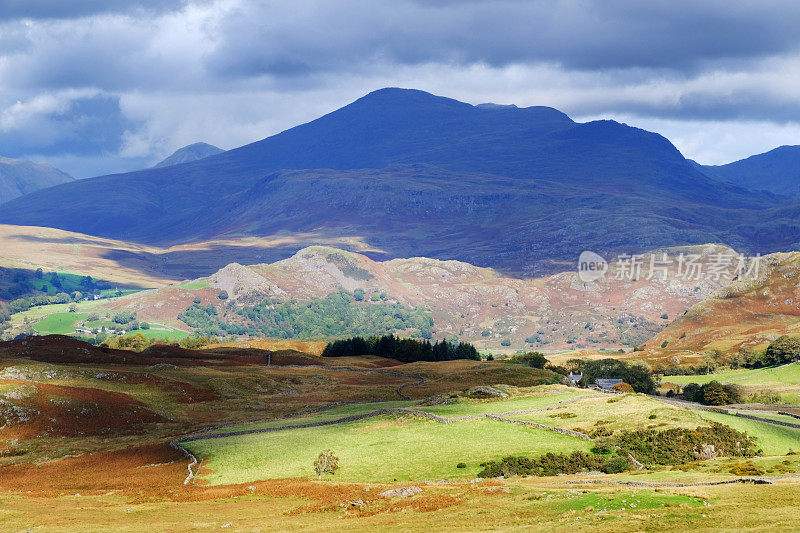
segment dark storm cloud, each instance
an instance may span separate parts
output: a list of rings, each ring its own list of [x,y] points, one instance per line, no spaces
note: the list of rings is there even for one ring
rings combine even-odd
[[[178,8],[185,3],[181,0],[0,0],[0,20],[27,19],[67,19],[109,13],[133,13],[144,10],[157,12],[173,10]]]
[[[552,105],[576,117],[618,116],[670,121],[722,121],[740,124],[750,120],[777,125],[771,138],[798,144],[787,135],[800,125],[800,2],[796,0],[737,1],[707,0],[461,0],[160,0],[0,0],[0,155],[16,157],[36,154],[79,167],[66,169],[80,176],[99,167],[90,156],[115,152],[115,171],[125,161],[155,160],[185,144],[202,140],[229,147],[249,142],[319,116],[382,86],[414,87],[474,103],[492,100],[523,105]]]
[[[761,2],[609,0],[558,2],[503,0],[493,2],[343,1],[308,0],[287,10],[286,4],[271,2],[247,2],[222,20],[220,45],[209,61],[210,68],[222,76],[294,76],[316,72],[361,68],[377,62],[411,65],[433,62],[461,64],[483,63],[494,66],[522,63],[552,62],[569,69],[594,70],[630,68],[666,69],[693,71],[715,61],[745,60],[798,50],[797,22],[800,18],[800,2],[785,0]]]

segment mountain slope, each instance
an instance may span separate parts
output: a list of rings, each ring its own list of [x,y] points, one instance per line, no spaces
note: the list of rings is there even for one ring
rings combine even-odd
[[[324,298],[341,290],[365,292],[361,305],[378,306],[395,303],[405,307],[425,310],[433,319],[432,333],[438,339],[452,334],[474,342],[483,348],[510,350],[537,348],[553,349],[576,348],[615,348],[636,346],[660,331],[673,318],[730,281],[710,278],[696,280],[676,275],[677,262],[672,264],[666,281],[659,276],[635,280],[616,279],[618,265],[612,263],[605,279],[587,284],[580,281],[575,271],[564,272],[540,278],[523,280],[505,276],[493,270],[458,261],[446,261],[417,257],[377,262],[363,255],[328,247],[315,246],[303,249],[291,257],[274,263],[249,266],[231,264],[198,283],[177,285],[140,293],[115,302],[115,310],[136,311],[138,319],[188,327],[176,318],[198,299],[206,306],[216,306],[221,321],[241,324],[250,313],[237,314],[237,310],[266,302],[301,302],[302,308],[310,298]],[[674,259],[680,254],[698,254],[700,264],[707,265],[716,254],[733,252],[717,244],[696,247],[659,250]],[[299,337],[318,338],[320,333],[302,331]],[[230,297],[224,301],[217,297],[223,289]],[[326,318],[335,321],[337,317],[326,313]],[[503,349],[502,342],[507,339],[510,345]]]
[[[582,250],[591,249],[604,253],[633,252],[662,246],[724,242],[741,250],[774,251],[800,244],[799,204],[714,181],[689,163],[665,137],[608,120],[579,124],[555,109],[543,107],[476,106],[414,90],[383,88],[319,119],[246,146],[182,165],[96,178],[58,187],[9,204],[0,215],[0,223],[45,226],[153,244],[171,244],[235,235],[317,236],[322,240],[353,238],[383,250],[383,257],[423,256],[461,260],[518,274],[530,274],[547,269],[550,261],[573,261]],[[287,252],[300,248],[287,241]]]
[[[64,183],[75,181],[72,177],[56,168],[46,164],[22,160],[0,157],[0,204],[41,189]]]
[[[199,160],[204,158],[224,152],[222,149],[204,142],[198,142],[179,149],[174,152],[169,156],[155,165],[154,168],[161,168]]]
[[[786,196],[800,197],[800,146],[782,146],[765,153],[752,156],[742,160],[723,165],[701,167],[709,176],[753,190],[763,190]]]
[[[758,279],[737,281],[725,287],[693,306],[661,333],[646,343],[649,354],[668,353],[681,356],[683,352],[706,352],[715,349],[727,354],[735,354],[740,349],[762,349],[779,336],[785,334],[800,335],[800,252],[770,254],[761,258]]]

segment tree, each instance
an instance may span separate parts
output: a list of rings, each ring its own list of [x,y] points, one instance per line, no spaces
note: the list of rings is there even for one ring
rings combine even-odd
[[[716,381],[712,381],[703,387],[703,399],[702,403],[713,406],[726,405],[730,402],[727,392],[722,384]]]
[[[520,355],[515,355],[510,360],[511,363],[522,364],[535,368],[542,369],[547,365],[548,361],[543,353],[535,351]]]
[[[39,269],[38,267],[34,273],[34,277],[38,279],[43,279],[43,274],[44,276],[43,270],[41,267]]]
[[[323,474],[329,473],[333,475],[339,468],[339,459],[330,449],[320,452],[318,458],[314,462],[314,469],[318,476],[318,479],[322,479]]]
[[[221,300],[227,300],[229,297],[228,292],[225,290],[221,290],[218,295],[218,298]]]
[[[788,363],[795,360],[800,359],[800,337],[796,337],[783,335],[771,343],[767,348],[765,352],[763,361],[766,366],[778,365]]]

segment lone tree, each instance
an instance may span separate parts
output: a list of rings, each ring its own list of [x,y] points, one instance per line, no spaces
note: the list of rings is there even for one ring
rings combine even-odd
[[[320,453],[317,459],[314,463],[314,467],[315,471],[318,475],[318,479],[322,478],[323,474],[327,473],[334,474],[339,468],[339,461],[338,457],[334,455],[332,451],[328,449]]]

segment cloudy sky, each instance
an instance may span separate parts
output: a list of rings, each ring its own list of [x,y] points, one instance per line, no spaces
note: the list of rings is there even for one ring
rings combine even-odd
[[[79,177],[142,168],[187,144],[203,140],[227,149],[255,141],[338,108],[370,91],[385,86],[413,87],[472,103],[491,102],[554,106],[578,120],[610,118],[665,134],[687,156],[709,164],[728,162],[784,144],[800,144],[800,3],[795,0],[732,1],[728,0],[584,0],[546,1],[529,0],[455,1],[390,0],[0,0],[0,155],[47,161]]]

